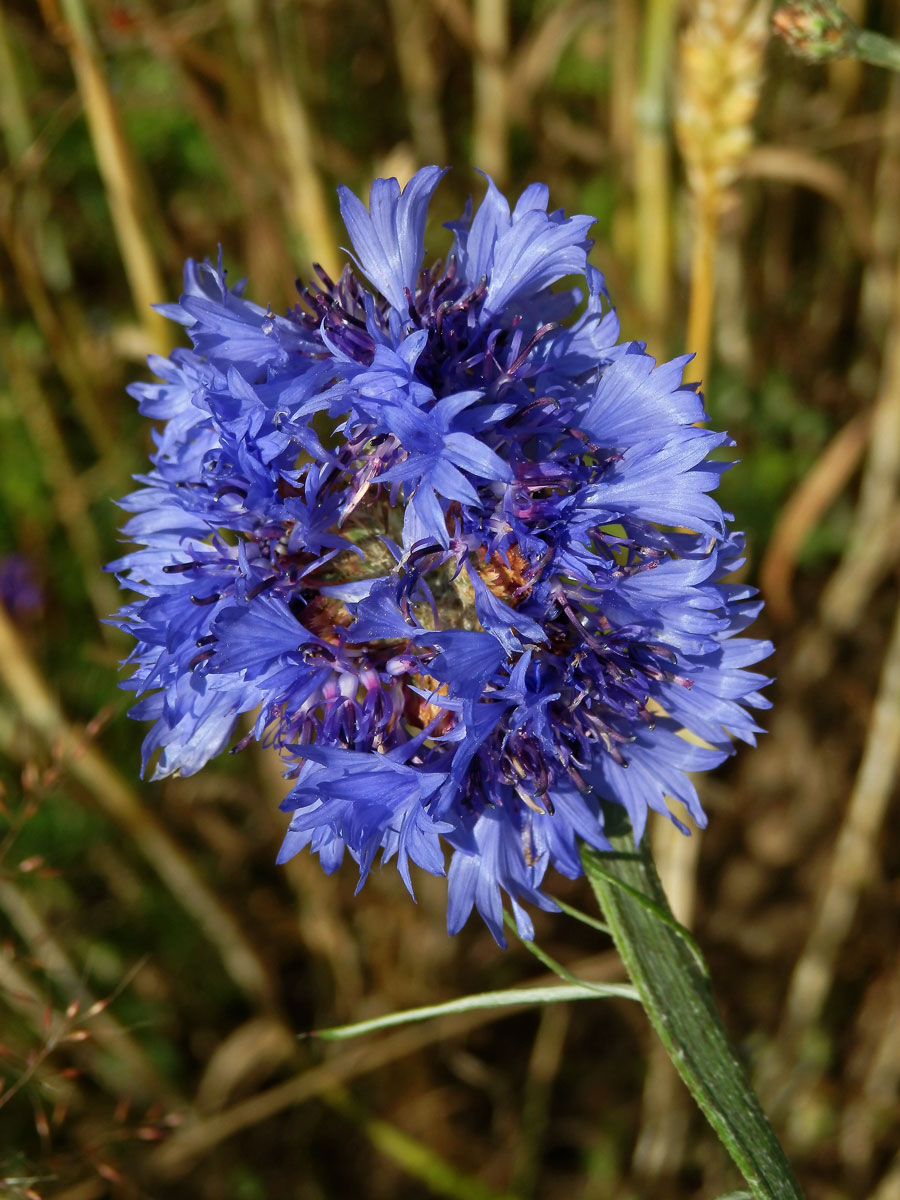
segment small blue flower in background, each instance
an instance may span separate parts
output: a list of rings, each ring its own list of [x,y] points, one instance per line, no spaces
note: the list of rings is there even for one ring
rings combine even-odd
[[[40,617],[45,601],[44,592],[37,578],[33,563],[23,555],[16,553],[0,556],[0,603],[14,620],[24,622]]]
[[[278,317],[227,286],[222,265],[187,263],[183,298],[161,311],[187,328],[194,348],[149,361],[160,382],[131,387],[144,415],[160,422],[152,469],[122,504],[132,515],[123,532],[139,547],[110,566],[139,598],[123,608],[116,622],[137,638],[126,686],[140,695],[132,716],[153,722],[143,750],[154,777],[193,773],[229,745],[241,714],[255,713],[251,737],[277,749],[294,784],[282,807],[291,815],[280,859],[309,847],[332,872],[349,852],[364,881],[376,857],[394,861],[411,891],[410,864],[449,875],[448,926],[457,932],[475,907],[502,944],[502,891],[508,894],[522,936],[533,935],[525,904],[556,908],[540,888],[549,865],[571,878],[582,873],[577,840],[605,849],[600,798],[623,805],[639,839],[650,809],[670,815],[666,798],[679,802],[700,826],[706,821],[687,772],[712,768],[732,751],[731,736],[753,743],[764,678],[745,669],[771,653],[769,643],[737,636],[761,608],[751,588],[723,581],[741,562],[741,541],[711,494],[727,464],[709,459],[729,438],[696,425],[706,417],[695,386],[681,383],[686,357],[658,366],[639,343],[618,343],[618,324],[599,272],[587,263],[591,218],[547,211],[548,189],[528,186],[513,209],[490,181],[481,206],[450,226],[454,239],[445,262],[423,267],[426,211],[443,171],[421,169],[401,192],[396,180],[376,180],[367,207],[345,188],[339,195],[355,258],[335,283],[321,271],[292,311]]]

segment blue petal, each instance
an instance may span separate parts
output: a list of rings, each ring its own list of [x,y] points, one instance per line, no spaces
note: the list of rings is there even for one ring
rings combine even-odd
[[[445,171],[435,165],[417,171],[402,192],[396,179],[378,179],[372,184],[368,211],[358,198],[346,187],[339,188],[341,213],[354,247],[360,267],[373,284],[399,312],[405,313],[409,307],[405,289],[414,290],[424,252],[424,234],[428,203]]]
[[[487,682],[493,678],[506,655],[498,639],[488,634],[475,631],[450,630],[440,633],[420,636],[420,640],[439,647],[441,652],[429,663],[428,671],[435,678],[448,684],[453,695],[473,699],[480,697]]]

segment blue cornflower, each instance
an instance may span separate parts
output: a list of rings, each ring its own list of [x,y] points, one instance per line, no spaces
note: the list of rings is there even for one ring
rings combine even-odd
[[[732,736],[753,743],[765,678],[746,669],[770,653],[769,643],[738,636],[761,608],[752,589],[725,581],[740,563],[741,543],[712,494],[726,465],[709,457],[730,439],[707,429],[698,387],[681,383],[686,357],[658,366],[640,343],[621,343],[602,277],[587,261],[591,218],[547,211],[548,189],[532,184],[512,209],[491,181],[480,207],[449,226],[454,238],[445,262],[423,267],[426,215],[443,171],[429,166],[401,190],[395,180],[376,180],[367,206],[343,187],[339,195],[355,258],[335,283],[320,269],[294,309],[279,317],[228,287],[222,265],[188,263],[183,298],[161,311],[186,327],[194,347],[150,362],[161,382],[131,387],[143,413],[161,423],[151,470],[122,505],[132,514],[124,534],[140,546],[110,566],[137,596],[116,618],[136,639],[127,686],[141,697],[132,715],[154,721],[143,750],[154,777],[195,772],[230,743],[241,713],[254,713],[251,737],[277,749],[294,784],[282,807],[291,815],[280,860],[309,847],[332,872],[349,852],[364,880],[375,858],[394,859],[411,891],[410,864],[442,874],[449,850],[449,929],[459,930],[474,906],[502,943],[502,892],[507,892],[523,936],[533,932],[522,902],[553,909],[541,887],[548,865],[571,877],[581,874],[578,840],[605,849],[601,799],[623,805],[639,840],[650,808],[668,815],[672,798],[701,826],[706,820],[687,772],[713,767],[732,751]]]

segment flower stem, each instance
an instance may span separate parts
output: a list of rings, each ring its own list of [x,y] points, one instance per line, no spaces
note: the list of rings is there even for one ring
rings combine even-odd
[[[866,30],[859,30],[856,36],[855,43],[855,56],[872,65],[900,71],[900,43],[886,36]]]
[[[604,808],[605,830],[614,850],[600,854],[587,847],[581,848],[585,871],[611,930],[624,964],[639,993],[648,1016],[681,1077],[743,1175],[756,1200],[802,1200],[802,1194],[765,1113],[750,1086],[723,1027],[705,975],[698,963],[694,941],[683,935],[673,918],[663,922],[656,910],[670,911],[646,844],[635,850],[632,833],[623,814],[609,806]]]

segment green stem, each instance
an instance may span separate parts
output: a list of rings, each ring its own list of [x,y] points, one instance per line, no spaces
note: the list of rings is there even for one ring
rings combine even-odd
[[[760,1103],[752,1091],[721,1022],[704,970],[698,965],[696,946],[687,941],[671,914],[646,843],[635,852],[632,833],[621,811],[608,806],[604,811],[612,852],[599,853],[583,846],[582,854],[585,870],[630,977],[638,989],[644,1008],[674,1065],[747,1182],[756,1200],[802,1200],[802,1194]],[[668,920],[660,920],[659,909],[667,914]]]
[[[900,43],[886,36],[866,30],[859,30],[855,39],[855,56],[872,65],[894,70],[900,72]]]

